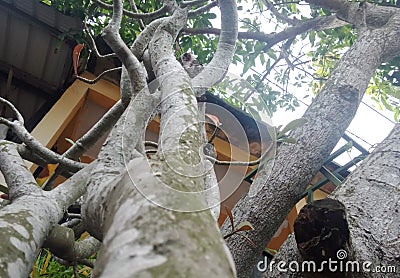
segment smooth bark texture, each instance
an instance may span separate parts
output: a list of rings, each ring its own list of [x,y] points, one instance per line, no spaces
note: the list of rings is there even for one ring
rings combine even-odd
[[[83,169],[58,189],[50,192],[43,191],[38,188],[33,177],[22,161],[17,152],[13,143],[9,143],[2,141],[0,143],[0,167],[3,174],[5,175],[7,184],[10,189],[12,203],[0,209],[0,237],[2,241],[0,245],[0,277],[27,277],[31,271],[38,251],[42,246],[45,239],[55,224],[62,218],[65,209],[84,193],[88,174],[88,169]],[[65,194],[65,187],[72,189]]]
[[[234,267],[217,227],[209,211],[190,213],[180,212],[163,208],[150,202],[149,198],[163,202],[163,204],[174,205],[178,202],[189,202],[195,204],[201,201],[197,198],[191,198],[184,200],[178,200],[172,195],[168,195],[160,184],[160,180],[153,174],[145,158],[138,158],[131,161],[128,166],[128,171],[117,184],[110,185],[113,189],[108,197],[108,208],[106,216],[106,235],[103,241],[103,247],[99,253],[94,272],[94,277],[208,277],[234,277]],[[133,182],[141,182],[139,192]],[[142,197],[144,192],[148,198]]]
[[[400,43],[398,39],[400,32],[398,25],[400,21],[400,14],[396,13],[388,20],[388,24],[380,28],[360,28],[358,39],[346,54],[341,58],[324,87],[306,111],[303,117],[307,119],[307,123],[293,132],[290,136],[297,139],[297,143],[292,145],[282,145],[278,150],[277,156],[270,177],[266,172],[261,171],[252,185],[257,187],[258,194],[252,197],[246,196],[234,209],[235,220],[239,223],[247,220],[254,226],[255,231],[245,233],[258,247],[252,247],[242,237],[232,237],[227,240],[228,245],[233,253],[239,277],[248,277],[252,269],[265,246],[274,234],[292,208],[298,201],[301,194],[334,148],[353,118],[371,77],[378,66],[389,58],[400,53]],[[228,233],[229,226],[226,220],[223,229],[223,233]]]
[[[204,160],[203,148],[204,138],[196,97],[223,79],[232,60],[238,35],[237,9],[235,0],[204,1],[198,0],[177,3],[172,0],[165,0],[161,9],[150,14],[131,13],[123,9],[123,0],[114,0],[112,5],[95,0],[98,5],[114,11],[108,26],[103,31],[103,37],[123,64],[121,78],[121,100],[85,135],[63,156],[44,147],[25,130],[21,114],[8,103],[19,121],[12,122],[0,117],[0,121],[12,128],[25,144],[17,147],[9,142],[0,141],[0,167],[9,188],[10,205],[0,207],[0,277],[28,277],[38,251],[45,243],[63,260],[74,261],[86,258],[102,244],[93,272],[93,277],[230,277],[236,276],[234,261],[207,206],[203,190],[211,188],[216,182],[215,174],[207,171],[211,163]],[[307,1],[337,13],[338,19],[333,16],[304,20],[291,19],[277,13],[273,6],[269,6],[273,14],[292,25],[278,34],[250,33],[240,35],[265,42],[265,48],[309,30],[318,30],[349,23],[355,25],[359,33],[358,39],[338,63],[330,78],[304,115],[308,122],[289,135],[297,140],[297,144],[281,145],[271,175],[261,170],[253,185],[258,195],[245,197],[234,210],[235,223],[249,221],[256,230],[245,233],[256,245],[256,249],[236,233],[227,240],[234,256],[239,277],[249,277],[250,271],[267,243],[295,204],[308,183],[324,162],[353,118],[370,79],[377,67],[400,53],[400,14],[396,9],[340,0],[330,1]],[[350,216],[350,232],[355,255],[358,259],[399,266],[399,211],[399,170],[398,166],[400,133],[398,124],[391,135],[376,151],[333,196],[344,203]],[[193,33],[220,32],[218,45],[211,61],[199,74],[191,78],[176,58],[174,47],[178,35],[187,25],[187,19],[198,15],[218,5],[221,11],[221,30],[185,30]],[[40,190],[30,172],[25,168],[17,150],[26,157],[44,166],[48,163],[59,163],[63,171],[77,172],[60,186],[48,192]],[[82,208],[82,221],[92,237],[77,243],[71,229],[56,225],[68,207],[86,192]],[[144,135],[146,127],[156,108],[160,116],[160,133],[157,154],[147,156],[144,151]],[[143,20],[140,25],[143,30],[130,48],[123,42],[119,33],[123,14]],[[102,134],[112,129],[96,161],[89,165],[73,161]],[[288,258],[300,260],[290,237],[276,258]],[[218,198],[218,192],[209,191],[209,201]],[[231,230],[226,222],[223,229],[225,235]],[[156,82],[147,84],[154,77]]]
[[[206,208],[204,196],[201,192],[204,188],[204,179],[202,173],[200,148],[202,144],[197,104],[188,74],[175,58],[172,46],[176,36],[186,23],[187,9],[176,8],[171,16],[163,19],[152,25],[141,38],[146,38],[146,34],[154,34],[149,46],[149,53],[159,89],[154,96],[145,90],[133,93],[135,97],[111,133],[98,158],[98,165],[93,173],[84,208],[84,219],[87,228],[93,236],[103,241],[103,246],[100,250],[93,275],[103,277],[117,276],[122,277],[131,277],[144,275],[158,277],[193,277],[199,275],[229,277],[235,276],[233,262],[211,214]],[[134,150],[142,138],[142,133],[148,120],[159,101],[157,95],[161,97],[160,103],[161,113],[159,152],[148,161],[141,153]],[[168,188],[184,192],[180,197],[168,193]],[[228,63],[220,69],[226,72]],[[230,40],[234,43],[236,39],[229,35]],[[128,90],[130,86],[125,86],[120,88]],[[118,45],[118,37],[113,40]],[[189,214],[183,211],[196,211]],[[224,3],[232,4],[229,0]],[[210,266],[205,270],[204,265]]]

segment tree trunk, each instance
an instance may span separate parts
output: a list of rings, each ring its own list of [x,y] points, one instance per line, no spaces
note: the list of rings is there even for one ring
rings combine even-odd
[[[400,243],[399,239],[400,223],[400,215],[399,211],[400,203],[400,169],[397,162],[400,157],[400,124],[397,124],[388,136],[362,163],[330,197],[339,200],[345,205],[347,212],[347,217],[350,230],[351,254],[347,254],[349,259],[358,263],[360,271],[355,273],[350,267],[347,276],[352,277],[376,277],[376,267],[379,267],[385,277],[396,277],[394,270],[400,271]],[[287,262],[296,261],[301,265],[302,259],[292,235],[285,243],[274,258],[275,262],[283,261]],[[282,273],[273,267],[271,273],[268,269],[265,273],[265,277],[282,277]],[[287,277],[307,277],[307,273],[286,273]],[[365,265],[367,272],[362,269],[364,262],[371,262],[371,265]]]
[[[158,87],[156,92],[134,90],[134,96],[129,107],[112,132],[101,152],[98,159],[104,166],[98,167],[88,190],[88,198],[84,208],[85,219],[89,232],[103,242],[93,272],[94,277],[135,277],[139,276],[162,277],[191,277],[208,276],[233,277],[235,273],[234,263],[216,224],[205,202],[203,160],[200,150],[203,143],[196,98],[189,76],[175,57],[172,46],[178,33],[186,23],[188,10],[177,8],[170,17],[164,18],[157,28],[149,45],[149,52]],[[161,116],[159,141],[157,154],[147,159],[137,146],[148,119],[156,106],[160,107]],[[231,1],[221,1],[221,4],[236,8]],[[118,26],[118,15],[113,15],[114,24]],[[233,46],[225,44],[230,50]],[[223,77],[224,73],[215,75]]]
[[[358,39],[349,50],[339,61],[325,85],[303,116],[308,121],[304,126],[294,131],[290,136],[296,138],[298,143],[291,145],[282,145],[279,149],[273,166],[272,171],[261,171],[252,185],[257,187],[255,196],[246,196],[234,209],[234,217],[236,222],[248,221],[254,226],[255,231],[246,232],[247,236],[256,244],[255,248],[248,244],[246,240],[238,236],[230,237],[227,242],[233,254],[239,277],[249,277],[252,269],[265,246],[296,203],[312,178],[321,167],[347,128],[354,116],[371,77],[376,69],[383,62],[399,53],[400,49],[398,38],[400,34],[399,26],[400,16],[397,12],[390,20],[388,24],[380,28],[360,28]],[[223,227],[224,235],[228,232],[229,226],[226,220]]]

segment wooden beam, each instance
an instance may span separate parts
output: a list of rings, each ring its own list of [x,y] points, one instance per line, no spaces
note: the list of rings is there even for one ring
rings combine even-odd
[[[88,93],[89,89],[94,91],[99,95],[115,102],[119,99],[119,87],[106,81],[102,80],[94,84],[87,84],[77,79],[63,94],[54,106],[50,110],[32,132],[33,136],[46,147],[51,148],[54,144],[64,129],[84,103],[86,97]],[[92,74],[85,72],[82,76],[89,79],[95,78]]]
[[[79,81],[75,81],[64,93],[60,99],[57,102],[44,117],[32,132],[32,135],[41,143],[46,147],[51,148],[54,144],[63,130],[79,109],[83,105],[84,101],[88,88],[83,82]]]

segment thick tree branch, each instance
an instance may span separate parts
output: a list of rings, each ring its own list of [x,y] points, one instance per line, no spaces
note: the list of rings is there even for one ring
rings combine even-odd
[[[343,21],[338,20],[335,16],[325,16],[323,17],[319,17],[312,19],[301,21],[294,26],[290,27],[285,30],[278,33],[268,34],[261,32],[238,32],[238,39],[248,39],[260,41],[266,43],[269,48],[276,44],[280,42],[294,37],[300,34],[310,30],[314,30],[315,31],[340,27],[349,24]],[[196,35],[197,34],[210,34],[219,35],[221,31],[217,28],[184,28],[182,32],[188,34]]]
[[[165,193],[166,189],[183,189],[188,193],[197,193],[195,189],[203,189],[200,176],[177,176],[172,173],[173,168],[162,154],[148,162],[145,157],[135,157],[129,163],[125,174],[114,178],[112,183],[95,188],[99,191],[105,189],[104,201],[104,210],[100,205],[100,214],[105,218],[100,228],[104,235],[102,248],[99,253],[93,274],[106,276],[123,274],[128,277],[143,276],[155,272],[164,273],[168,276],[179,276],[181,272],[186,276],[198,275],[202,264],[207,262],[217,266],[201,270],[202,274],[230,277],[234,274],[225,253],[223,242],[210,213],[206,211],[191,213],[182,213],[176,210],[166,210],[161,204],[169,207],[182,205],[198,207],[204,200],[204,194],[188,194],[184,199]],[[161,129],[167,126],[170,130],[160,138],[160,150],[180,154],[171,149],[173,145],[167,138],[175,141],[175,137],[181,138],[179,146],[184,148],[184,154],[190,151],[190,156],[198,155],[199,138],[196,123],[197,117],[196,100],[190,85],[190,80],[187,74],[174,56],[172,45],[179,31],[186,22],[186,11],[177,8],[171,17],[167,18],[158,28],[149,46],[149,50],[154,70],[160,85],[160,90],[163,97],[161,104]],[[187,164],[192,162],[176,156],[176,161]],[[145,232],[150,228],[156,230],[157,235],[153,236]],[[176,131],[189,126],[182,136]],[[138,117],[141,111],[134,109],[134,113]],[[126,252],[120,253],[121,243]],[[189,263],[195,260],[202,263],[195,264]],[[158,173],[151,170],[161,171],[160,180]],[[100,203],[95,199],[87,199],[96,203]],[[91,211],[90,216],[98,217]],[[129,129],[136,130],[130,124]],[[175,113],[171,117],[170,110]],[[157,205],[152,202],[154,197]],[[179,274],[175,271],[179,268]],[[180,232],[176,233],[177,228]]]
[[[124,42],[120,36],[119,31],[122,19],[123,11],[123,5],[121,0],[114,0],[113,9],[113,14],[110,22],[107,27],[103,30],[102,35],[104,39],[110,47],[117,55],[126,69],[131,82],[132,90],[135,92],[139,92],[143,90],[147,86],[146,79],[146,73],[143,67],[135,56]],[[127,106],[131,98],[130,90],[121,90],[121,98],[123,106]],[[127,94],[123,94],[125,91]]]
[[[44,159],[54,161],[64,166],[71,171],[75,172],[85,167],[85,164],[69,159],[50,150],[45,147],[32,136],[18,121],[14,121],[11,126],[15,133],[28,148],[32,150]]]
[[[140,143],[148,120],[152,112],[155,108],[159,100],[157,95],[152,95],[148,92],[141,92],[131,103],[120,118],[114,127],[103,146],[98,156],[98,164],[93,171],[86,200],[83,207],[83,217],[90,233],[101,241],[103,234],[104,214],[105,204],[108,195],[113,188],[109,184],[115,180],[126,167],[127,162],[134,157],[142,155],[135,151],[135,147]]]
[[[98,120],[91,129],[75,142],[73,146],[67,150],[64,154],[65,157],[70,158],[75,160],[79,157],[93,145],[105,134],[113,127],[123,113],[124,112],[124,108],[122,104],[120,99],[118,102],[113,105],[113,107],[106,112],[99,121]]]
[[[43,247],[49,248],[51,253],[64,260],[71,262],[76,262],[80,260],[89,258],[92,255],[97,252],[100,247],[101,243],[96,239],[92,237],[87,237],[81,241],[75,241],[75,234],[73,230],[69,228],[59,225],[55,225],[55,226],[47,238],[45,243]]]
[[[226,74],[234,54],[238,31],[238,26],[236,2],[232,0],[221,0],[219,2],[221,13],[221,31],[217,49],[212,60],[204,68],[200,73],[193,78],[192,83],[195,89],[199,88],[206,89],[216,84],[223,79]]]
[[[64,166],[69,170],[75,172],[85,167],[85,164],[71,160],[50,150],[45,147],[32,136],[18,120],[13,122],[6,120],[5,124],[12,128],[15,133],[28,148],[30,150],[27,150],[23,147],[19,146],[18,149],[21,153],[25,157],[29,160],[31,159],[28,156],[30,151],[34,152],[37,156],[31,158],[41,164],[45,159],[49,163],[59,163]]]
[[[180,3],[180,7],[182,8],[196,6],[202,4],[206,2],[208,2],[208,0],[193,0],[189,1],[183,1]]]
[[[7,141],[1,140],[0,143],[0,169],[3,175],[8,186],[8,194],[11,201],[21,196],[29,194],[36,191],[40,191],[35,180],[32,175],[26,167],[23,161],[17,152],[15,143],[12,143]]]
[[[203,160],[203,165],[205,173],[204,182],[204,192],[206,201],[210,210],[216,222],[220,214],[220,208],[221,200],[218,182],[214,168],[214,164],[207,160]],[[199,112],[201,120],[201,134],[203,146],[203,152],[205,156],[214,157],[216,156],[215,150],[213,145],[209,144],[210,142],[208,141],[206,129],[206,119],[205,121],[206,113],[206,104],[207,103],[203,102],[198,103]],[[218,129],[218,125],[215,129],[215,134]],[[212,148],[206,148],[210,146]]]
[[[158,27],[161,23],[165,21],[165,20],[166,19],[162,18],[153,21],[148,25],[146,27],[138,36],[133,43],[131,47],[131,50],[134,55],[139,59],[141,59],[144,53],[147,48],[150,41]]]
[[[325,1],[323,0],[309,0],[305,2],[322,7],[336,13],[338,18],[354,25],[357,27],[362,27],[367,26],[376,28],[384,26],[394,14],[398,12],[398,8],[394,7],[383,6],[379,6],[364,1],[360,2],[351,2],[344,0]]]
[[[56,201],[65,208],[69,206],[86,192],[91,172],[96,167],[97,161],[93,162],[75,174],[67,180],[59,185],[54,189],[48,193],[51,198]]]
[[[148,119],[155,106],[158,101],[158,95],[149,93],[146,81],[146,74],[144,69],[135,56],[122,40],[118,33],[121,22],[122,14],[122,5],[121,1],[117,0],[114,3],[113,17],[103,33],[109,45],[122,61],[124,65],[121,82],[121,95],[126,100],[122,100],[124,106],[130,101],[130,106],[125,111],[111,132],[98,157],[98,163],[92,174],[86,201],[83,207],[83,218],[88,230],[92,235],[101,240],[105,231],[103,227],[105,214],[104,211],[107,200],[107,196],[113,188],[108,185],[122,172],[125,167],[127,162],[133,157],[141,155],[134,151],[139,142]],[[139,39],[137,44],[132,47],[139,55],[146,46],[146,38],[143,39]],[[98,223],[102,223],[99,228]]]
[[[0,267],[0,277],[28,277],[38,252],[46,238],[52,229],[63,216],[66,208],[70,206],[85,190],[86,181],[89,176],[86,168],[76,174],[74,178],[65,182],[65,186],[50,192],[43,191],[32,185],[32,189],[14,199],[10,205],[3,207],[0,211],[0,237],[2,241],[0,248],[2,255]],[[25,176],[16,178],[21,182],[26,181],[28,185],[34,182],[33,177]],[[15,178],[6,173],[11,182]],[[18,162],[16,167],[20,167],[22,162]],[[79,190],[74,189],[79,188]]]
[[[27,147],[20,145],[17,148],[18,151],[23,158],[36,163],[43,166],[47,165],[47,163],[59,163],[66,166],[69,170],[76,171],[84,167],[84,164],[83,164],[67,159],[60,155],[49,150],[43,146],[25,129],[23,116],[20,113],[11,103],[4,99],[0,97],[0,102],[5,104],[15,113],[17,120],[13,122],[6,119],[0,117],[0,123],[6,124],[8,126],[13,129],[16,134]]]
[[[5,105],[9,108],[10,108],[13,113],[15,114],[16,118],[16,120],[20,122],[23,126],[24,124],[24,119],[22,115],[18,110],[12,103],[5,99],[1,97],[0,98],[0,103],[6,104]],[[5,121],[4,124],[7,124]],[[5,120],[8,122],[10,121]],[[1,117],[0,117],[0,118],[4,119]]]

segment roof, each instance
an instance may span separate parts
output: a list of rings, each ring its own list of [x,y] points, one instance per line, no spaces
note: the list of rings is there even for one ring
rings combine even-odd
[[[26,121],[27,129],[31,130],[34,126],[59,98],[72,76],[72,52],[75,42],[66,39],[68,34],[82,31],[82,23],[80,19],[67,16],[44,4],[37,0],[0,0],[0,86],[4,89],[0,92],[0,96],[9,100],[21,111]],[[6,117],[13,117],[12,112],[2,109],[1,114]]]
[[[82,23],[81,20],[64,15],[58,12],[52,8],[38,1],[30,0],[0,0],[0,70],[6,72],[12,67],[16,75],[28,82],[49,92],[60,88],[66,80],[71,64],[70,60],[72,47],[61,41],[60,37],[63,33],[81,30]]]

